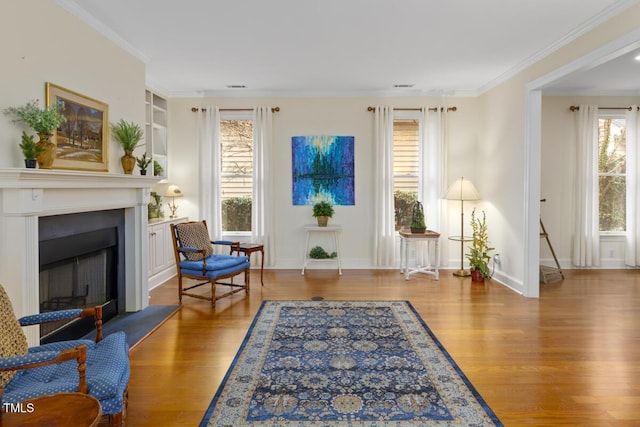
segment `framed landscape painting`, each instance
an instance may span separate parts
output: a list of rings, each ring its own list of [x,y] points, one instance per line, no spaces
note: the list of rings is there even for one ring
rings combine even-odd
[[[354,178],[354,136],[294,136],[292,139],[293,205],[312,205],[320,201],[326,201],[333,205],[355,205]]]
[[[54,132],[53,141],[57,144],[56,158],[51,166],[56,169],[68,169],[104,172],[108,171],[108,148],[109,144],[108,133],[109,125],[107,104],[53,84],[46,83],[46,101],[47,107],[58,102],[62,101],[63,105],[62,114],[68,119]]]

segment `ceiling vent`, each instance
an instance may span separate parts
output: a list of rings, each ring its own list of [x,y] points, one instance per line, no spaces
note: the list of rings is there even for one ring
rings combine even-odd
[[[392,87],[397,88],[410,88],[414,87],[414,84],[396,84]]]
[[[246,85],[227,85],[226,87],[230,89],[242,89],[246,88]]]

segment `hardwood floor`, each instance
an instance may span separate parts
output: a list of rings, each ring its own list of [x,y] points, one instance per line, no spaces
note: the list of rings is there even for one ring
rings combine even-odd
[[[442,271],[440,282],[429,276],[414,276],[407,283],[396,270],[346,270],[341,277],[334,271],[309,270],[302,277],[299,270],[266,270],[264,274],[265,287],[260,287],[259,270],[253,270],[251,295],[240,293],[219,301],[214,309],[205,301],[185,297],[182,309],[130,352],[132,370],[129,390],[127,426],[197,426],[231,363],[262,300],[310,299],[315,296],[336,300],[409,300],[476,388],[506,426],[640,426],[640,274],[639,270],[566,271],[564,281],[543,285],[539,299],[525,298],[494,282],[473,285],[470,280],[454,277],[450,271]],[[176,280],[172,280],[151,291],[151,304],[178,304]]]

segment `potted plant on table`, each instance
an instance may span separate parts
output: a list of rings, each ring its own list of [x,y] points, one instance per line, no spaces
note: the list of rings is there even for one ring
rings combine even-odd
[[[51,168],[56,155],[56,144],[50,140],[53,133],[59,126],[67,120],[65,116],[61,112],[65,104],[61,101],[51,105],[43,109],[39,107],[38,100],[33,100],[22,106],[14,107],[9,107],[4,110],[5,114],[12,116],[14,122],[20,122],[32,129],[39,135],[39,141],[35,144],[41,147],[37,160],[40,168]]]
[[[37,158],[42,152],[46,150],[46,147],[42,145],[38,145],[34,140],[34,136],[28,135],[24,130],[22,133],[22,140],[19,146],[21,149],[24,157],[25,163],[26,168],[35,168],[37,164]]]
[[[417,200],[413,206],[412,215],[412,220],[410,228],[412,233],[424,234],[426,230],[426,226],[424,217],[424,213],[422,204]]]
[[[489,254],[494,248],[488,246],[488,235],[486,221],[486,215],[484,211],[482,213],[482,218],[477,218],[475,208],[471,214],[472,238],[472,244],[469,253],[465,255],[469,261],[472,280],[474,282],[483,282],[485,278],[490,278],[489,263],[491,258]]]
[[[143,136],[142,128],[137,124],[133,122],[128,122],[121,118],[117,123],[111,125],[111,132],[113,139],[117,141],[121,146],[125,153],[121,158],[121,163],[125,174],[132,174],[134,168],[136,163],[136,159],[133,155],[133,151],[138,145]]]
[[[313,217],[316,217],[318,225],[322,227],[328,225],[328,219],[332,217],[334,213],[334,209],[332,205],[326,201],[322,201],[317,203],[313,207]]]
[[[148,157],[146,157],[146,151],[141,158],[136,158],[136,160],[137,164],[140,170],[140,174],[142,175],[146,175],[147,169],[152,160],[152,158]]]

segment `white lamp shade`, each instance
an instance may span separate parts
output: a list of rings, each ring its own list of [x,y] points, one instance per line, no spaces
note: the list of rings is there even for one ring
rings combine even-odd
[[[177,185],[169,185],[165,193],[165,197],[183,197],[183,194]]]
[[[477,190],[471,181],[467,180],[462,177],[456,180],[449,188],[446,194],[445,199],[450,200],[461,200],[465,201],[470,200],[479,200],[480,196]]]

